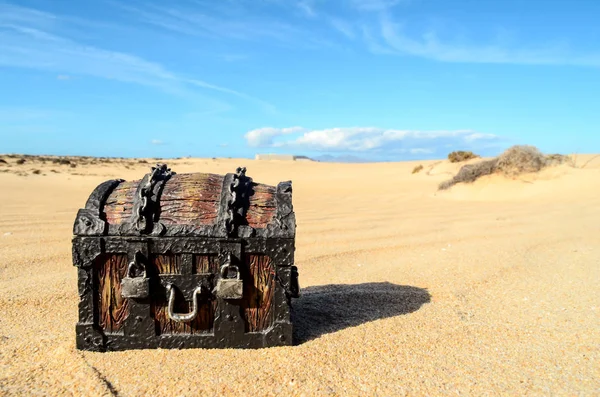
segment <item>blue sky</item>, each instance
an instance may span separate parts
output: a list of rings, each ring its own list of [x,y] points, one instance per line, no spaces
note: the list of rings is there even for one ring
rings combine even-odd
[[[178,1],[98,0],[36,0],[0,2],[0,153],[167,157],[251,157],[256,153],[289,153],[305,155],[348,155],[379,161],[444,157],[451,150],[467,149],[491,156],[514,144],[533,144],[545,152],[578,153],[600,152],[600,0],[547,1],[387,0],[182,0]]]

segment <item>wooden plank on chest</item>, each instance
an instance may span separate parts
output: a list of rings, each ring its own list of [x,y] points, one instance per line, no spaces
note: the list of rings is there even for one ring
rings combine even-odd
[[[98,282],[97,295],[97,302],[99,317],[99,324],[102,329],[109,333],[117,332],[122,329],[123,324],[129,313],[128,306],[128,300],[121,296],[121,280],[126,275],[128,263],[126,254],[114,254],[110,255],[102,255],[96,259],[94,266]]]

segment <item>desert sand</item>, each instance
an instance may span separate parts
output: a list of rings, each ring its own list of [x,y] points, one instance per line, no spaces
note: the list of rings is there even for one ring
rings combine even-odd
[[[132,162],[67,165],[30,161],[18,166],[12,158],[0,167],[0,199],[0,395],[120,395],[124,396],[201,395],[382,396],[419,395],[600,395],[600,160],[590,155],[577,158],[579,168],[562,165],[511,180],[494,175],[438,193],[437,184],[455,174],[460,165],[442,161],[360,164],[260,161],[241,159],[182,159],[165,161],[174,171],[227,173],[244,164],[254,181],[270,184],[292,179],[297,223],[296,256],[303,296],[294,301],[296,313],[296,346],[255,350],[143,350],[104,353],[82,352],[75,349],[78,295],[71,255],[72,225],[77,211],[97,184],[112,178],[137,179],[149,170],[149,164]],[[416,164],[424,164],[423,172],[410,173]]]

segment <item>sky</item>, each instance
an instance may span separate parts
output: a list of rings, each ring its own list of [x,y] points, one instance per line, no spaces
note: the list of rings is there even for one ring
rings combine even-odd
[[[135,157],[252,157],[257,153],[278,153],[385,161],[443,158],[452,150],[471,150],[483,155],[495,155],[514,144],[531,144],[548,153],[600,153],[600,0],[483,0],[479,1],[457,0],[145,0],[17,0],[0,2],[0,153],[12,153]]]

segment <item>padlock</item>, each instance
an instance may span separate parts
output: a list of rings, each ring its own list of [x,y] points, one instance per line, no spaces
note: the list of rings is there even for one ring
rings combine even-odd
[[[136,265],[135,262],[131,262],[128,267],[128,272],[126,277],[121,280],[121,293],[122,297],[127,298],[137,298],[141,299],[149,297],[149,280],[146,276],[145,267],[143,273],[141,277],[134,277],[133,270]]]
[[[241,277],[239,269],[237,266],[226,263],[221,267],[220,274],[220,278],[218,279],[216,287],[214,291],[216,296],[223,299],[233,299],[231,300],[240,299],[243,297],[243,281]],[[227,279],[226,275],[229,268],[234,268],[237,274],[235,279]]]

